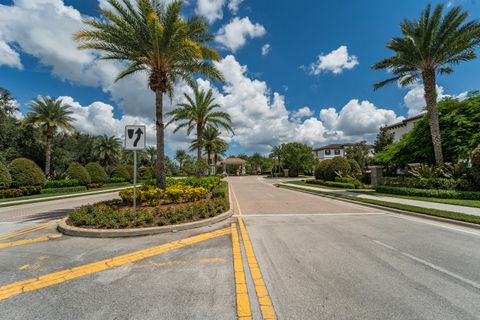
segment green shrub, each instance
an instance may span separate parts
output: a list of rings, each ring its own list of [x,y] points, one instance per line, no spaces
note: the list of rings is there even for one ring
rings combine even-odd
[[[87,188],[90,189],[97,189],[102,187],[103,185],[103,183],[91,183],[87,185]]]
[[[460,189],[464,184],[463,180],[459,180],[442,178],[426,178],[418,179],[420,178],[402,177],[384,177],[381,184],[385,186],[394,187],[416,188],[421,189],[442,189],[447,190],[456,189]]]
[[[40,186],[25,186],[23,187],[14,188],[6,189],[0,189],[0,198],[10,198],[26,196],[37,194],[39,194],[42,190]]]
[[[217,186],[212,189],[212,197],[215,198],[223,198],[228,197],[228,183],[225,181],[221,181]]]
[[[131,181],[131,178],[129,172],[125,166],[116,166],[112,168],[112,171],[111,178],[120,178],[124,180],[125,181]]]
[[[418,189],[414,188],[394,187],[385,186],[381,185],[376,187],[376,191],[382,193],[401,195],[409,196],[428,197],[436,198],[453,199],[478,200],[480,200],[480,192],[466,191],[449,190],[433,189]]]
[[[48,188],[42,189],[40,193],[43,194],[47,194],[66,193],[72,193],[85,191],[88,189],[84,186],[75,186],[71,187],[62,187]]]
[[[360,166],[356,160],[352,159],[349,159],[347,160],[350,166],[350,174],[356,176],[358,176],[362,174],[362,170]]]
[[[108,184],[114,184],[127,182],[129,181],[121,177],[112,177],[108,179]]]
[[[11,187],[34,186],[44,186],[46,182],[46,178],[42,170],[32,161],[28,159],[24,158],[17,158],[11,162],[8,168],[10,172],[12,180]]]
[[[473,182],[478,186],[480,186],[480,145],[478,145],[474,150],[472,153],[471,158],[471,162],[472,166],[471,175]]]
[[[336,188],[350,189],[354,189],[356,188],[355,184],[351,183],[338,182],[332,181],[327,181],[315,179],[316,180],[306,180],[306,183],[311,184],[319,185],[324,186]]]
[[[87,170],[82,165],[77,162],[72,162],[74,163],[71,163],[66,172],[67,175],[69,179],[71,179],[78,180],[80,184],[81,185],[85,186],[91,183],[91,178]]]
[[[80,186],[80,182],[78,180],[74,179],[65,179],[63,180],[48,180],[45,185],[44,187],[47,189],[56,188],[63,188]]]
[[[102,185],[108,181],[108,176],[103,168],[100,164],[95,162],[91,162],[86,165],[85,168],[88,172],[91,178],[91,183],[98,184]]]
[[[144,168],[139,168],[138,173],[141,178],[147,179],[151,179],[155,178],[155,171],[153,167],[142,167]]]
[[[167,178],[167,186],[171,186],[179,184],[189,185],[193,187],[203,187],[209,192],[216,186],[220,183],[221,179],[221,177],[215,176],[209,176],[211,177],[193,178],[175,179],[171,178]]]
[[[332,163],[331,161],[329,172],[330,170],[330,175],[328,180],[334,180],[336,176],[344,176],[349,174],[351,169],[348,161],[346,158],[339,156],[332,158]]]
[[[335,178],[335,182],[344,183],[353,185],[356,189],[360,189],[364,187],[363,183],[361,182],[357,179],[353,177],[349,176],[345,177],[339,177]]]
[[[4,188],[8,188],[11,184],[12,182],[12,178],[8,169],[4,164],[0,162],[0,189]]]
[[[318,163],[315,169],[315,179],[320,180],[328,180],[329,176],[330,165],[332,160],[330,159],[326,159],[328,160],[324,160]]]

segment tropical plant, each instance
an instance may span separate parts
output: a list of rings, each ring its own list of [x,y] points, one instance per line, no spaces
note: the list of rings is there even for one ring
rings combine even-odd
[[[345,155],[348,160],[355,160],[362,170],[365,170],[368,165],[370,162],[370,154],[371,146],[367,145],[365,141],[355,143],[347,147],[346,146]]]
[[[100,162],[104,166],[108,166],[114,164],[117,160],[120,155],[121,151],[121,143],[120,139],[114,136],[107,136],[105,133],[104,135],[97,137],[94,143],[94,151]]]
[[[113,10],[99,8],[102,18],[89,18],[85,22],[91,29],[79,31],[74,38],[81,42],[80,49],[96,49],[104,52],[102,59],[127,61],[129,66],[117,76],[117,80],[138,72],[148,72],[148,86],[156,95],[156,127],[157,149],[156,174],[159,186],[164,189],[166,185],[165,175],[164,146],[163,97],[167,92],[172,97],[175,83],[181,78],[190,84],[194,84],[193,75],[202,75],[214,80],[223,81],[223,76],[211,62],[220,58],[218,52],[206,44],[214,38],[208,34],[208,24],[204,17],[194,16],[186,19],[181,15],[182,1],[174,1],[166,3],[154,0],[136,0],[134,5],[130,0],[107,0]]]
[[[473,151],[471,155],[472,173],[471,172],[473,182],[478,186],[480,186],[480,145],[478,145]]]
[[[425,164],[421,164],[421,165],[414,167],[412,167],[409,171],[410,174],[415,177],[420,179],[423,178],[427,179],[430,178],[436,178],[440,177],[443,173],[442,168],[440,167],[430,166]]]
[[[480,44],[480,22],[475,20],[465,24],[469,14],[457,5],[443,15],[444,4],[438,4],[432,12],[430,3],[421,14],[419,20],[406,20],[400,24],[402,37],[395,37],[386,45],[388,49],[394,51],[395,55],[380,61],[373,65],[372,69],[386,69],[395,76],[375,84],[373,88],[377,89],[389,83],[398,83],[402,86],[408,86],[421,79],[424,87],[424,94],[429,122],[430,131],[436,163],[440,166],[444,162],[437,104],[436,74],[449,74],[453,72],[453,67],[463,61],[467,61],[476,58],[475,48]]]
[[[68,109],[72,107],[67,104],[64,105],[61,99],[53,100],[52,98],[44,96],[33,100],[30,104],[30,111],[26,116],[24,120],[25,123],[30,123],[38,126],[42,128],[46,137],[45,175],[50,176],[51,155],[52,151],[52,139],[57,130],[58,129],[66,131],[72,131],[75,129],[71,123],[75,120],[70,116],[74,113]]]
[[[184,95],[186,102],[178,104],[178,108],[171,111],[166,115],[171,117],[170,121],[166,124],[168,125],[174,122],[180,122],[174,130],[175,133],[182,128],[186,128],[188,136],[195,128],[196,132],[196,138],[193,142],[197,149],[197,160],[202,161],[202,153],[204,141],[204,131],[207,126],[222,127],[233,134],[233,130],[231,126],[231,119],[229,114],[225,112],[216,110],[216,109],[221,107],[214,100],[212,88],[207,91],[199,89],[197,85],[195,84],[191,86],[193,93],[192,97],[185,92]]]
[[[175,159],[179,164],[179,170],[182,171],[183,169],[183,165],[184,161],[188,158],[188,155],[185,150],[179,149],[180,150],[176,150],[175,155]]]
[[[148,166],[153,167],[155,166],[156,157],[157,155],[157,151],[155,147],[153,146],[148,146],[145,150],[146,159],[148,163]]]
[[[211,156],[215,151],[219,152],[227,148],[226,142],[222,139],[220,137],[221,132],[216,127],[212,126],[207,126],[203,134],[203,146],[206,152],[207,156],[207,162],[209,165],[209,174],[211,174],[211,168],[210,164],[211,160]],[[198,139],[194,139],[190,147],[190,150],[198,149],[199,142]],[[217,159],[214,155],[214,167],[216,164]]]

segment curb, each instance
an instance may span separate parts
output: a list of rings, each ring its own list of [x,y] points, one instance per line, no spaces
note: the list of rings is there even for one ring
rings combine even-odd
[[[57,230],[66,235],[79,237],[102,238],[132,237],[153,235],[157,234],[180,231],[193,229],[212,225],[223,221],[229,218],[233,215],[233,208],[231,208],[227,211],[214,217],[203,220],[180,224],[157,227],[121,229],[88,229],[71,226],[66,223],[67,217],[60,220]]]
[[[451,224],[480,230],[480,225],[472,223],[461,221],[440,217],[424,214],[392,208],[382,206],[343,198],[312,192],[305,189],[298,188],[285,185],[281,184],[277,184],[276,187],[284,188],[289,190],[296,191],[337,200],[373,208],[400,214],[412,216]]]

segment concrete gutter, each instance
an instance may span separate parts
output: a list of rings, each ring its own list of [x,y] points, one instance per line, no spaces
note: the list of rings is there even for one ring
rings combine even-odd
[[[57,228],[61,233],[71,236],[98,238],[109,238],[126,237],[145,236],[171,232],[186,230],[208,226],[221,222],[229,218],[233,215],[233,206],[227,211],[214,217],[202,220],[180,224],[156,227],[120,229],[94,229],[82,228],[71,226],[66,223],[68,216],[60,221]]]
[[[275,186],[295,191],[296,191],[337,200],[364,206],[391,212],[394,213],[412,216],[447,223],[469,228],[480,229],[480,224],[476,224],[462,221],[456,220],[430,215],[408,211],[387,207],[368,203],[360,201],[356,201],[339,197],[324,194],[320,194],[300,187],[298,188],[290,185],[284,184],[278,184]]]

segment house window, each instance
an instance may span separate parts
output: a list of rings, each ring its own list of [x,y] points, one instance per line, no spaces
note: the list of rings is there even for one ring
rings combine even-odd
[[[325,150],[325,155],[331,155],[331,150],[327,150],[329,149]]]
[[[339,149],[335,149],[334,151],[335,155],[340,155],[340,150]]]

